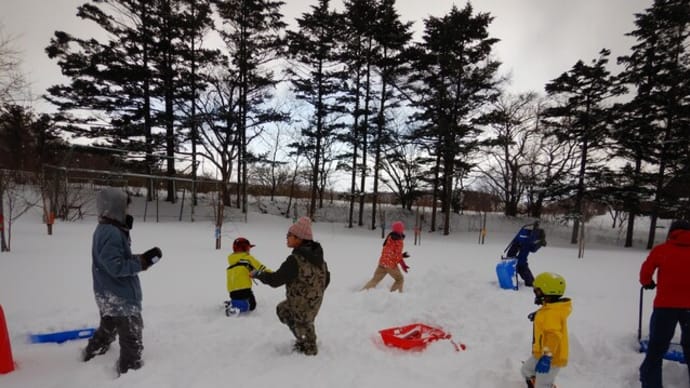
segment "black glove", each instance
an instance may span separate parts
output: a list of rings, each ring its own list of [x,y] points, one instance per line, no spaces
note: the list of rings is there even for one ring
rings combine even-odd
[[[141,254],[140,256],[142,268],[144,270],[146,270],[152,265],[159,261],[162,257],[162,252],[160,248],[154,247]]]
[[[643,285],[643,288],[649,290],[655,289],[656,285],[656,283],[652,280],[650,283]]]
[[[527,316],[529,320],[533,322],[536,314],[536,311],[535,311],[533,312],[532,312]]]
[[[402,257],[404,258],[408,258],[411,256],[407,253],[409,252],[406,252],[406,251],[402,253]]]
[[[125,218],[125,226],[130,230],[132,229],[133,225],[133,216],[127,214]]]

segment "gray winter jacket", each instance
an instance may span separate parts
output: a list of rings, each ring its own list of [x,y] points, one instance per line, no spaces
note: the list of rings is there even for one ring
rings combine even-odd
[[[142,269],[139,257],[131,253],[129,231],[125,224],[127,201],[127,195],[121,190],[113,188],[106,188],[97,193],[97,204],[99,219],[99,223],[93,235],[92,250],[92,265],[93,285],[96,302],[102,316],[129,316],[141,312],[142,293],[138,274]]]

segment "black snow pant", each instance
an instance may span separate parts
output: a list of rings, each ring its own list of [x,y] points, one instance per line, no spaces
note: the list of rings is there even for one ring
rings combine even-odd
[[[516,267],[516,271],[524,281],[526,287],[532,287],[534,281],[534,277],[530,269],[526,260],[523,261],[518,259]]]
[[[248,300],[249,304],[249,310],[251,311],[255,310],[256,306],[256,301],[255,296],[251,288],[244,289],[240,289],[230,292],[229,295],[232,300]]]
[[[99,327],[89,341],[87,346],[84,351],[83,357],[84,361],[88,361],[96,355],[103,354],[108,350],[115,337],[119,335],[120,355],[116,365],[118,373],[124,373],[131,369],[139,369],[142,365],[141,357],[143,349],[142,335],[143,327],[143,320],[140,313],[129,316],[101,316]]]
[[[667,351],[675,333],[676,326],[680,324],[681,335],[680,342],[686,361],[690,355],[690,309],[674,308],[654,308],[650,319],[649,338],[647,353],[639,369],[642,388],[662,388],[662,370],[663,356]],[[690,375],[690,363],[688,363],[688,369]]]

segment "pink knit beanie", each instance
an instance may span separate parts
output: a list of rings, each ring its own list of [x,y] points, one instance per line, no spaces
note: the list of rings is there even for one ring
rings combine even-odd
[[[392,223],[392,231],[396,233],[402,234],[404,232],[405,226],[404,228],[404,223],[401,221],[396,221]]]
[[[303,216],[296,221],[289,229],[288,232],[303,240],[313,240],[312,228],[311,225],[312,223],[310,217]]]

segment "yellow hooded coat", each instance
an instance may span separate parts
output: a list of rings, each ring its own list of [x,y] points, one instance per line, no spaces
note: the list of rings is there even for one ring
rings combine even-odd
[[[545,303],[535,314],[533,325],[533,338],[532,353],[534,357],[538,359],[545,353],[547,348],[552,355],[552,366],[563,367],[567,365],[569,349],[567,323],[567,319],[572,311],[572,305],[571,300],[566,297],[556,302],[550,303]]]

